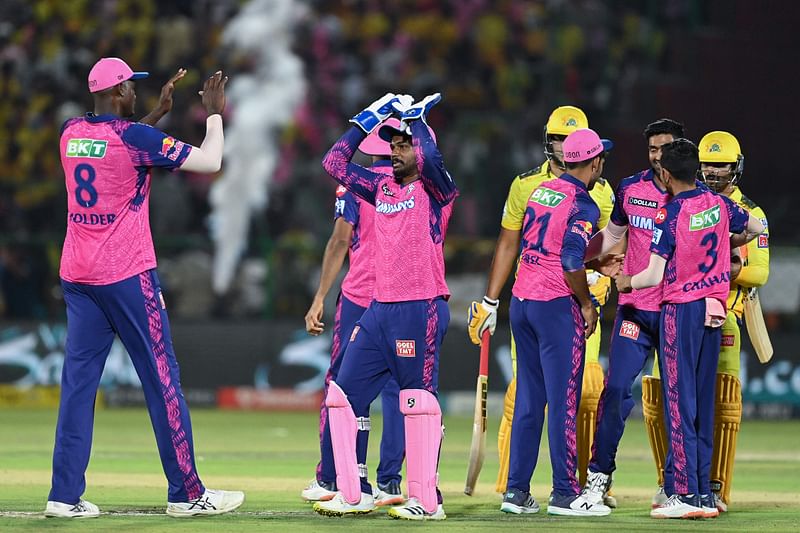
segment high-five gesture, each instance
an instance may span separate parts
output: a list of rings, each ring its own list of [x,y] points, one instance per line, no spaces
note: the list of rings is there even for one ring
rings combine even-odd
[[[204,84],[203,90],[198,93],[202,96],[202,102],[209,115],[220,114],[224,111],[226,100],[224,91],[225,85],[228,81],[228,77],[223,75],[221,69],[207,79]]]
[[[186,69],[180,68],[165,84],[162,88],[157,106],[146,116],[139,121],[153,126],[164,116],[171,111],[173,104],[173,95],[176,83],[186,75]]]

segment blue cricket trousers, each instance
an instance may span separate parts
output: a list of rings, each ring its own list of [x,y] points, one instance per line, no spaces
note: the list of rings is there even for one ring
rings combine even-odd
[[[672,488],[676,494],[710,494],[710,470],[713,444],[715,389],[721,339],[721,328],[704,327],[705,315],[705,300],[698,300],[693,302],[676,304],[666,303],[662,306],[660,326],[660,363],[662,390],[665,406],[665,418],[672,470]]]
[[[368,417],[369,406],[392,377],[397,382],[400,389],[424,389],[438,397],[439,351],[449,323],[450,315],[446,301],[440,297],[435,299],[390,303],[372,302],[355,327],[344,355],[336,382],[347,396],[356,417]],[[358,431],[356,449],[358,464],[366,464],[368,431]],[[371,493],[371,487],[366,478],[361,476],[362,492]]]
[[[163,468],[168,481],[168,502],[183,502],[199,497],[205,490],[196,471],[190,416],[180,385],[179,372],[158,277],[154,269],[116,283],[100,286],[61,282],[67,310],[67,331],[66,350],[61,383],[61,396],[54,448],[52,486],[48,500],[71,504],[77,503],[85,489],[85,473],[89,460],[92,441],[95,399],[102,372],[114,338],[118,335],[130,356],[141,381]]]
[[[537,463],[546,405],[548,406],[548,437],[553,476],[553,492],[559,495],[574,495],[580,493],[576,475],[577,458],[576,437],[576,419],[581,390],[585,350],[584,323],[579,305],[575,299],[570,296],[547,301],[523,300],[513,297],[510,308],[511,327],[517,348],[517,391],[511,432],[510,463],[507,487],[530,492],[530,481]]]
[[[605,385],[599,402],[597,415],[598,419],[589,470],[610,474],[616,469],[615,459],[619,443],[623,434],[626,420],[634,405],[631,389],[634,382],[649,358],[659,346],[659,311],[642,311],[627,305],[618,306],[610,348],[609,362]]]
[[[344,354],[357,321],[362,317],[367,308],[358,306],[340,292],[334,320],[331,363],[325,379],[324,393],[320,411],[320,441],[321,459],[317,466],[317,480],[329,483],[336,481],[336,475],[327,409],[325,401],[330,381],[338,382],[338,376]],[[389,378],[381,392],[383,420],[383,429],[380,450],[380,460],[377,471],[377,481],[382,484],[401,480],[401,470],[405,452],[404,418],[399,408],[399,387],[395,378]]]

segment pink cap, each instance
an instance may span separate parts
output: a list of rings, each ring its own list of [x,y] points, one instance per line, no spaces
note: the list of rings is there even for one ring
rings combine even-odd
[[[613,148],[613,142],[607,139],[601,139],[597,133],[591,129],[587,128],[576,130],[568,135],[564,141],[562,147],[565,162],[579,162],[591,159],[603,152],[607,152]]]
[[[135,80],[148,77],[149,72],[134,72],[122,59],[111,57],[113,58],[102,58],[94,64],[90,72],[88,78],[88,88],[91,93],[98,92],[109,88],[128,80]]]
[[[391,155],[391,148],[389,143],[380,137],[379,132],[382,126],[389,126],[395,128],[400,128],[400,120],[393,117],[388,119],[379,127],[373,130],[359,145],[358,150],[367,155],[376,156],[387,156]]]

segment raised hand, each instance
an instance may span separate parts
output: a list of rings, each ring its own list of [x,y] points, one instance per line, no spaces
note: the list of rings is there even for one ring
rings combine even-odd
[[[399,97],[393,93],[388,93],[383,96],[372,103],[366,108],[349,120],[355,124],[367,134],[371,133],[376,127],[393,114],[394,110],[392,106],[395,102],[400,101]]]
[[[441,93],[434,93],[434,94],[427,96],[419,102],[409,105],[402,106],[402,101],[392,105],[395,113],[401,121],[406,122],[413,120],[422,118],[424,120],[431,108],[441,100]]]
[[[172,76],[164,85],[161,90],[158,106],[165,114],[171,111],[173,103],[173,95],[176,83],[184,77],[188,70],[181,68],[179,68],[175,75]]]
[[[164,116],[171,111],[173,104],[173,95],[176,82],[183,78],[187,71],[181,67],[162,87],[158,103],[154,109],[146,116],[139,121],[153,126]]]
[[[204,84],[203,90],[198,92],[202,97],[202,102],[209,115],[218,114],[222,114],[225,108],[226,100],[224,91],[225,85],[228,81],[228,77],[223,75],[221,69],[207,79]]]

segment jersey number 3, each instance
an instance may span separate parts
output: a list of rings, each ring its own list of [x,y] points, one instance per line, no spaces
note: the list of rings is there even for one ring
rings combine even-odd
[[[97,191],[93,185],[96,175],[95,169],[91,165],[84,163],[77,165],[74,171],[74,178],[77,185],[75,192],[75,198],[77,203],[83,207],[89,208],[95,205],[98,199],[98,195]]]
[[[701,246],[707,246],[706,254],[706,258],[703,263],[699,264],[698,267],[699,271],[703,273],[707,273],[711,271],[716,264],[718,257],[717,251],[718,241],[718,237],[716,233],[710,232],[705,235],[701,241]],[[709,257],[710,259],[710,265],[709,262]]]

